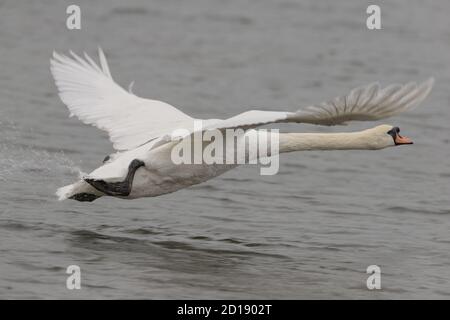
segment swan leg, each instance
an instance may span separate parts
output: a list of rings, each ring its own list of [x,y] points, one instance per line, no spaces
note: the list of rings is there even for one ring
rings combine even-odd
[[[113,196],[128,196],[131,192],[132,185],[134,178],[136,172],[138,168],[145,165],[143,161],[135,159],[130,164],[128,168],[128,173],[124,181],[118,182],[107,182],[103,180],[85,179],[85,181],[91,185],[96,189],[108,195]]]

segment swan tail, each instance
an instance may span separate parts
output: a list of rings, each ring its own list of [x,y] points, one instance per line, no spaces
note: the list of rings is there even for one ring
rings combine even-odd
[[[70,199],[85,202],[91,202],[104,195],[104,194],[94,188],[89,184],[83,180],[76,182],[76,183],[59,188],[56,192],[56,197],[57,195],[59,201],[64,201],[62,200]]]

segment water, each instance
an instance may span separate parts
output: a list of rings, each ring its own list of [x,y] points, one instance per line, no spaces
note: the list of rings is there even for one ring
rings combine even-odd
[[[8,0],[0,2],[0,298],[328,298],[450,298],[449,244],[450,210],[449,192],[450,40],[449,2],[445,1],[398,1],[382,4],[382,31],[368,31],[365,27],[365,1],[166,1],[79,1],[82,11],[82,31],[70,31],[65,28],[67,2],[40,1],[26,2]],[[254,107],[266,110],[290,110],[336,96],[356,86],[378,80],[384,84],[436,77],[435,89],[421,108],[385,122],[399,126],[416,144],[379,151],[315,152],[282,155],[279,175],[261,177],[256,167],[241,167],[207,183],[161,197],[126,201],[104,197],[92,203],[58,202],[54,194],[56,188],[76,180],[82,171],[89,172],[112,150],[105,134],[70,117],[58,97],[48,68],[52,50],[94,53],[99,44],[106,51],[114,78],[125,87],[135,79],[134,92],[142,96],[164,100],[199,118],[226,117]],[[382,273],[382,291],[370,291],[365,287],[367,265],[380,265]],[[65,286],[67,265],[80,265],[83,289],[70,291]],[[282,131],[339,131],[347,128],[318,128],[306,125],[282,125]],[[356,123],[349,130],[363,129],[380,123]]]

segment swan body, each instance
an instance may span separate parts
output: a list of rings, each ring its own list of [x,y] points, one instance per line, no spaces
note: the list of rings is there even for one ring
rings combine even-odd
[[[417,106],[431,91],[433,78],[419,84],[392,85],[382,89],[376,83],[354,89],[349,94],[324,103],[303,108],[295,112],[263,111],[248,111],[226,120],[215,119],[201,120],[203,125],[200,130],[194,123],[200,119],[194,119],[167,103],[138,97],[117,85],[112,78],[103,51],[99,49],[100,66],[85,54],[83,58],[71,52],[71,57],[54,53],[51,62],[51,71],[61,98],[72,114],[85,122],[108,132],[116,153],[108,157],[102,165],[75,183],[58,189],[57,194],[60,200],[71,199],[82,201],[91,201],[106,195],[127,199],[158,196],[176,191],[209,180],[235,168],[237,164],[208,163],[190,164],[175,164],[171,157],[173,149],[181,140],[192,138],[193,143],[200,143],[202,151],[209,143],[195,140],[196,134],[214,130],[244,129],[246,133],[237,140],[262,134],[252,129],[265,124],[294,122],[322,125],[337,125],[356,120],[363,121],[384,119]],[[279,150],[273,151],[269,156],[292,151],[323,150],[375,150],[413,142],[399,134],[399,129],[391,125],[383,125],[357,132],[331,133],[279,133]],[[173,135],[183,129],[183,134]],[[245,157],[251,157],[247,149]]]

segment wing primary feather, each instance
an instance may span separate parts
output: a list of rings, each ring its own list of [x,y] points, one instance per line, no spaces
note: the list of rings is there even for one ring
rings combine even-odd
[[[102,47],[98,47],[99,57],[101,66],[103,71],[108,77],[112,79],[112,78],[107,61],[103,51],[101,48]]]
[[[363,87],[358,87],[346,95],[338,97],[324,104],[308,106],[293,113],[287,113],[287,118],[277,122],[292,122],[309,123],[323,125],[335,125],[344,123],[352,120],[367,121],[380,119],[395,115],[418,105],[430,93],[434,80],[432,78],[418,85],[412,82],[403,85],[394,84],[381,89],[378,83],[373,83]]]
[[[75,115],[83,122],[107,131],[115,149],[121,151],[133,149],[140,145],[144,142],[161,136],[178,128],[191,127],[194,119],[169,104],[160,101],[141,98],[128,92],[116,83],[112,78],[106,58],[103,52],[99,47],[99,65],[84,52],[84,58],[70,51],[68,56],[54,52],[50,64],[50,69],[55,81],[60,98],[67,106],[71,116]]]
[[[84,52],[84,56],[85,58],[97,72],[101,73],[103,72],[97,64],[86,52]]]

